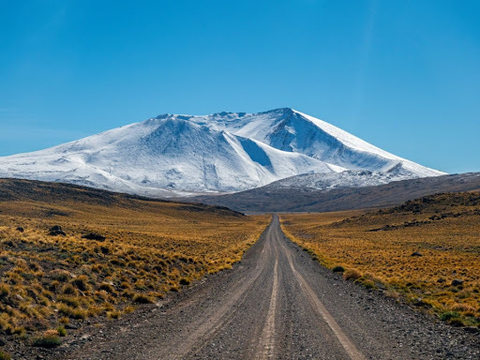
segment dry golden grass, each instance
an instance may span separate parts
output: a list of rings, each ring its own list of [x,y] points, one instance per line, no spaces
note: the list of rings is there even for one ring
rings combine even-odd
[[[322,264],[331,269],[342,267],[346,270],[346,276],[373,288],[386,286],[385,294],[395,297],[402,297],[416,306],[435,313],[442,319],[456,325],[480,326],[480,196],[477,192],[463,194],[445,194],[423,198],[393,209],[361,213],[289,214],[281,216],[282,225],[285,231],[294,241],[314,254]],[[462,284],[453,283],[458,279]]]
[[[89,190],[68,188],[64,193],[61,185],[55,185],[53,190],[47,185],[31,188],[31,183],[25,182],[16,185],[19,194],[28,193],[17,197],[10,187],[3,194],[4,179],[0,183],[0,333],[28,337],[41,331],[55,331],[64,336],[64,325],[99,316],[115,319],[133,310],[132,305],[156,302],[170,291],[176,291],[205,275],[229,268],[242,257],[245,250],[256,241],[269,222],[269,216],[246,217],[228,210],[211,207],[135,199],[113,194],[102,195],[98,190],[90,200]],[[60,225],[67,236],[50,236],[49,229],[55,225]],[[104,241],[83,239],[82,235],[96,233],[107,237]]]

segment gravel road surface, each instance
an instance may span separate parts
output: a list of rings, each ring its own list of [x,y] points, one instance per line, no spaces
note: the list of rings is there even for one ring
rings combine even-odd
[[[451,327],[383,296],[346,281],[322,267],[307,254],[285,237],[279,225],[278,217],[274,216],[272,222],[257,243],[248,250],[242,261],[231,270],[211,276],[161,304],[99,328],[91,327],[88,334],[79,335],[63,347],[45,355],[45,358],[72,359],[147,359],[339,359],[343,360],[388,359],[408,360],[419,359],[480,359],[480,338],[478,334],[471,334],[462,329]]]

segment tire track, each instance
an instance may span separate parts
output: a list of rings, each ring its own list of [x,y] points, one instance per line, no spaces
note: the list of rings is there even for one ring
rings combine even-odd
[[[277,304],[278,292],[278,254],[277,254],[274,267],[273,278],[273,284],[272,291],[269,308],[266,321],[260,340],[257,352],[255,359],[260,360],[269,359],[274,358],[275,350],[275,321]]]
[[[464,351],[450,358],[438,345],[453,332],[449,330],[441,333],[443,337],[429,332],[440,327],[434,323],[426,324],[395,304],[366,292],[352,284],[341,280],[324,269],[285,237],[279,225],[278,217],[274,216],[271,223],[234,269],[209,278],[188,293],[165,307],[133,315],[120,320],[120,325],[110,324],[102,333],[92,326],[92,336],[87,340],[80,339],[68,349],[59,347],[57,355],[47,358],[62,360],[68,359],[165,360],[175,359],[192,360],[263,360],[267,359],[294,360],[308,359],[339,360],[389,359],[393,360],[416,359],[427,360],[448,358],[478,360],[478,345],[471,346],[470,353]],[[447,344],[447,350],[454,352],[459,346]],[[413,338],[416,342],[412,341],[411,332],[421,334]],[[452,339],[466,339],[466,337],[452,337]]]
[[[291,253],[283,243],[279,241],[282,248],[288,260],[289,265],[292,271],[294,276],[304,291],[306,296],[312,305],[314,309],[327,324],[338,340],[350,358],[352,360],[367,360],[367,359],[350,340],[317,296],[305,279],[296,269],[293,262]]]
[[[174,360],[187,358],[202,350],[206,346],[207,346],[220,330],[228,325],[235,317],[241,306],[248,298],[255,283],[258,279],[267,270],[268,259],[270,258],[273,251],[269,233],[273,230],[271,224],[266,235],[268,240],[261,252],[260,260],[256,266],[254,275],[243,283],[240,287],[235,286],[236,290],[223,305],[211,316],[207,320],[203,319],[196,322],[196,326],[193,326],[194,330],[183,339],[182,347],[175,346],[175,350],[165,348],[159,353],[157,349],[156,354],[161,358],[166,358]]]

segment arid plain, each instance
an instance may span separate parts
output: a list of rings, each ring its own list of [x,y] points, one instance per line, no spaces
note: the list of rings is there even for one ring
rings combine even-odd
[[[318,259],[320,263],[334,271],[343,273],[345,279],[352,280],[373,289],[381,290],[385,295],[405,301],[419,309],[433,314],[453,325],[478,327],[480,323],[480,278],[479,267],[480,245],[480,192],[445,194],[423,197],[400,206],[376,211],[338,212],[318,214],[282,214],[283,227],[288,235]]]
[[[161,201],[68,185],[19,180],[0,180],[0,217],[1,257],[0,322],[5,359],[12,358],[95,358],[104,353],[115,359],[153,359],[158,352],[172,358],[195,358],[196,354],[212,359],[232,356],[289,358],[290,354],[338,359],[353,359],[414,356],[418,358],[442,358],[449,354],[458,359],[471,358],[480,348],[473,346],[479,333],[480,281],[478,272],[480,209],[480,194],[476,192],[427,196],[396,207],[378,210],[322,213],[280,214],[281,227],[267,215],[246,216],[222,207]],[[397,342],[406,348],[395,350]],[[412,335],[416,342],[407,344]],[[165,309],[149,316],[155,309]],[[313,318],[320,322],[312,327]],[[290,347],[293,340],[299,348]]]
[[[180,204],[161,201],[155,201],[77,187],[16,180],[0,180],[0,244],[1,248],[0,269],[0,330],[9,338],[19,339],[26,344],[53,347],[59,345],[71,329],[77,329],[83,323],[100,317],[114,319],[132,311],[139,304],[156,302],[170,292],[175,292],[207,274],[230,268],[257,239],[268,223],[270,216],[247,217],[227,209],[209,206]]]

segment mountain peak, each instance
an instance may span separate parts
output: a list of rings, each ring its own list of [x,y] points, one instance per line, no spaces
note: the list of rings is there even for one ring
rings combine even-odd
[[[291,115],[297,111],[292,108],[286,107],[282,107],[284,108],[279,108],[266,111],[258,113],[258,115],[267,114],[278,115],[280,116]]]
[[[14,177],[50,181],[60,181],[149,196],[163,197],[208,192],[234,192],[266,185],[275,181],[303,174],[316,173],[316,178],[325,176],[326,182],[347,182],[341,174],[348,171],[370,174],[348,183],[389,181],[410,178],[441,175],[442,173],[422,166],[379,149],[350,134],[323,121],[287,107],[258,113],[232,112],[225,111],[207,115],[163,114],[139,123],[129,125],[45,150],[0,158],[0,177]]]

